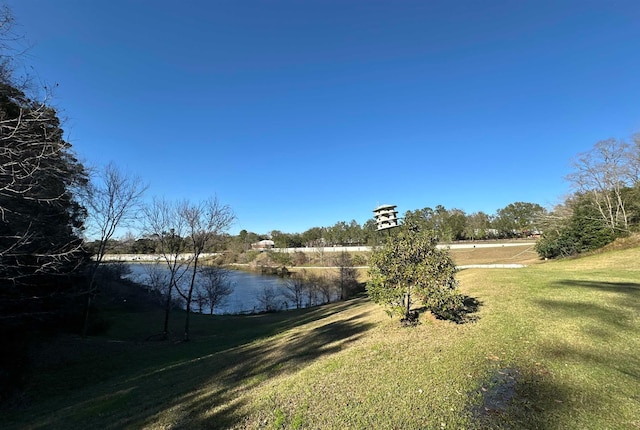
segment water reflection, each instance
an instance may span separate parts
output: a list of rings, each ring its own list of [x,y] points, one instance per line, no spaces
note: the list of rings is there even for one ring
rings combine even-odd
[[[214,314],[229,314],[252,313],[264,311],[264,307],[258,298],[264,294],[265,289],[272,289],[275,294],[273,303],[277,309],[288,309],[296,306],[283,294],[286,290],[287,280],[276,276],[261,275],[235,270],[227,270],[229,282],[233,288],[233,292],[214,310]],[[168,275],[169,271],[164,265],[158,265],[137,263],[129,265],[132,273],[127,277],[142,284],[149,285],[149,276],[150,268],[161,270]],[[192,304],[193,310],[198,311],[198,305]],[[183,283],[187,283],[188,276],[184,276]],[[202,311],[208,314],[208,308]]]

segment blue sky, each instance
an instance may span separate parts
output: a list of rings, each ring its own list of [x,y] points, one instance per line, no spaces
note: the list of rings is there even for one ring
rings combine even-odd
[[[214,195],[234,209],[238,219],[231,232],[245,229],[259,233],[280,230],[291,233],[353,219],[363,224],[378,204],[396,204],[400,212],[439,205],[492,214],[509,203],[525,201],[552,207],[569,192],[564,177],[569,172],[571,158],[609,137],[626,138],[640,130],[640,1],[627,1],[354,1],[342,0],[270,1],[8,0],[16,19],[16,33],[24,35],[23,45],[30,47],[21,60],[43,85],[56,86],[54,104],[61,109],[67,138],[87,165],[102,165],[112,161],[149,182],[148,196],[198,200]]]

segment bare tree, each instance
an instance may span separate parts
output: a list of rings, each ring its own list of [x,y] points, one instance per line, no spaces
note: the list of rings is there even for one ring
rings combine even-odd
[[[309,282],[315,285],[317,291],[321,294],[323,303],[328,303],[331,301],[335,287],[331,281],[324,274],[320,274],[322,275],[311,276]]]
[[[277,299],[279,294],[275,288],[271,286],[265,286],[259,293],[257,298],[262,310],[266,312],[272,312],[278,310]]]
[[[344,300],[347,298],[357,282],[357,272],[355,268],[350,254],[343,250],[336,259],[335,263],[338,268],[338,276],[340,296],[340,300]]]
[[[324,267],[325,260],[324,262],[325,256],[325,244],[324,239],[319,239],[316,243],[314,247],[315,248],[315,252],[320,260],[320,265]]]
[[[632,187],[637,183],[640,159],[638,155],[640,145],[637,141],[635,146],[630,145],[626,142],[614,139],[609,139],[596,143],[590,151],[578,155],[577,159],[573,162],[574,172],[566,177],[577,191],[591,196],[593,202],[603,219],[611,230],[615,232],[621,230],[625,232],[629,230],[629,222],[624,194],[625,188]]]
[[[214,309],[218,306],[223,304],[228,297],[233,292],[234,288],[229,279],[229,272],[223,268],[218,266],[204,266],[200,268],[201,287],[198,293],[201,299],[201,304],[209,307],[209,313],[213,316]],[[202,305],[200,310],[202,313]]]
[[[304,286],[307,302],[307,306],[309,307],[317,305],[319,302],[319,294],[320,296],[318,285],[317,283],[307,277]]]
[[[142,202],[142,197],[147,187],[140,178],[124,172],[111,162],[97,172],[88,186],[84,203],[88,210],[88,216],[89,233],[95,233],[97,246],[92,266],[87,294],[84,324],[82,332],[84,337],[88,329],[91,301],[96,292],[96,275],[106,253],[108,241],[112,238],[118,227],[130,226],[135,219]]]
[[[145,282],[150,288],[154,293],[158,293],[162,304],[167,296],[170,283],[168,273],[159,263],[154,263],[156,264],[145,265],[145,271],[147,278]]]
[[[186,315],[184,335],[184,340],[189,341],[189,327],[191,306],[198,269],[199,259],[205,248],[212,241],[228,230],[235,218],[235,215],[229,206],[220,204],[217,198],[214,197],[197,204],[192,204],[186,201],[180,204],[179,211],[179,215],[184,219],[190,250],[193,254],[191,263],[191,278],[185,290],[178,288],[179,292],[186,301]]]
[[[283,295],[294,303],[297,309],[303,308],[303,304],[305,289],[305,280],[306,272],[307,271],[303,270],[299,273],[293,273],[291,277],[287,282]]]
[[[169,329],[169,316],[171,310],[174,290],[178,291],[178,286],[182,278],[187,272],[192,260],[192,256],[184,256],[187,244],[184,238],[188,233],[188,228],[186,220],[182,213],[181,206],[162,199],[154,198],[151,204],[144,209],[145,215],[145,232],[158,242],[158,250],[169,271],[169,279],[165,299],[165,314],[163,332],[164,339],[168,339]]]

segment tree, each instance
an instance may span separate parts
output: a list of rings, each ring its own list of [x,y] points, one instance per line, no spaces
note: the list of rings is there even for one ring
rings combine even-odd
[[[301,238],[304,243],[306,247],[315,247],[319,243],[323,242],[324,229],[320,227],[313,227],[302,233]]]
[[[554,209],[544,229],[544,235],[536,244],[535,249],[542,258],[566,257],[597,249],[615,240],[615,234],[606,224],[596,207],[592,203],[590,195],[578,195],[571,196],[565,204]]]
[[[306,270],[305,272],[304,268],[300,273],[293,273],[291,277],[287,282],[283,294],[287,299],[292,301],[295,305],[296,309],[299,309],[303,307],[303,302],[306,285],[305,287]]]
[[[342,251],[336,259],[335,263],[338,268],[338,277],[340,293],[340,300],[344,300],[347,298],[357,282],[357,272],[355,268],[350,254],[344,251]]]
[[[77,278],[88,258],[82,247],[82,234],[86,212],[78,198],[79,191],[87,184],[87,171],[72,152],[71,145],[63,139],[63,132],[56,110],[48,105],[48,100],[35,100],[29,97],[15,84],[3,52],[0,68],[0,311],[4,323],[16,328],[25,324],[51,327],[50,322],[59,318],[64,309],[77,310],[73,304],[76,296],[75,291],[85,280]],[[0,27],[5,26],[6,9],[0,12]]]
[[[71,151],[71,146],[62,138],[63,134],[56,111],[44,102],[32,101],[0,75],[0,280],[16,285],[31,283],[41,275],[64,274],[75,270],[84,260],[85,255],[80,237],[86,212],[77,199],[78,190],[87,184],[87,172]]]
[[[626,189],[632,188],[638,184],[638,175],[640,171],[640,139],[634,136],[634,146],[622,140],[610,139],[597,142],[591,150],[578,155],[573,164],[574,171],[566,177],[578,193],[591,196],[592,202],[609,229],[615,233],[629,233],[629,218],[625,193]]]
[[[455,208],[448,211],[447,225],[451,235],[451,240],[461,240],[465,238],[465,231],[466,227],[467,219],[465,212],[460,209],[455,209]]]
[[[12,56],[6,37],[10,34],[13,18],[7,6],[0,6],[0,333],[3,353],[0,357],[0,401],[4,400],[19,383],[26,364],[27,334],[42,330],[53,331],[70,316],[76,317],[76,290],[85,280],[79,275],[88,258],[82,247],[82,230],[86,212],[77,199],[78,192],[87,182],[86,170],[73,154],[70,144],[63,139],[64,135],[57,112],[49,104],[48,99],[25,93],[33,88],[26,87],[13,76]]]
[[[260,293],[258,294],[257,298],[260,305],[262,311],[267,312],[273,312],[278,310],[278,305],[277,300],[279,295],[276,289],[272,286],[264,286]]]
[[[160,265],[163,263],[156,263],[152,264],[146,265],[143,266],[146,277],[145,283],[153,293],[157,293],[160,300],[159,304],[163,304],[166,298],[168,292],[169,280],[168,272]]]
[[[204,302],[209,308],[209,313],[213,315],[215,308],[224,303],[227,298],[233,291],[233,286],[229,280],[229,272],[221,267],[215,266],[204,266],[200,268],[201,288],[200,292]]]
[[[467,220],[465,230],[465,236],[473,240],[486,238],[489,234],[487,232],[491,224],[489,216],[485,213],[481,211],[467,215]]]
[[[184,337],[185,342],[189,340],[189,329],[191,305],[198,269],[199,259],[208,244],[222,233],[228,230],[235,218],[233,212],[229,206],[220,204],[217,198],[214,197],[202,202],[194,204],[185,201],[180,205],[178,217],[183,218],[186,226],[186,232],[192,256],[190,260],[191,266],[191,279],[185,292],[178,285],[178,291],[186,301],[186,313]]]
[[[140,178],[131,175],[124,172],[111,162],[102,169],[92,179],[88,187],[84,202],[89,211],[88,224],[96,235],[96,248],[90,276],[90,280],[86,294],[86,306],[84,323],[82,333],[86,335],[89,322],[89,315],[92,297],[96,291],[96,275],[106,253],[108,242],[112,238],[118,227],[128,226],[135,218],[142,202],[142,196],[147,187]]]
[[[364,224],[362,228],[363,239],[363,243],[370,245],[377,245],[380,238],[379,232],[377,230],[377,225],[376,220],[372,218],[367,220]]]
[[[389,237],[385,245],[374,250],[370,258],[370,280],[365,288],[373,301],[388,308],[389,314],[398,313],[404,315],[404,321],[412,321],[411,306],[415,297],[421,300],[424,306],[437,316],[444,318],[453,318],[455,313],[462,307],[462,299],[457,290],[457,282],[455,278],[456,266],[446,250],[438,249],[432,236],[428,233],[410,229],[404,229],[395,236]]]
[[[169,271],[169,281],[166,289],[165,306],[165,314],[163,332],[164,339],[168,339],[169,329],[169,318],[173,300],[173,291],[178,289],[178,285],[188,269],[191,262],[191,257],[183,255],[186,249],[186,242],[183,237],[187,234],[187,223],[185,218],[182,214],[179,205],[166,200],[154,198],[150,205],[144,208],[144,228],[147,234],[157,240],[158,252],[161,256]]]
[[[533,231],[539,231],[539,225],[546,212],[544,208],[538,204],[526,202],[516,202],[508,205],[504,208],[498,210],[494,225],[499,231],[502,236],[511,237],[525,235]]]
[[[322,299],[322,303],[329,303],[331,300],[333,292],[335,288],[330,281],[323,273],[319,274],[314,274],[310,273],[307,277],[307,284],[309,288],[313,288],[317,293],[319,293]]]

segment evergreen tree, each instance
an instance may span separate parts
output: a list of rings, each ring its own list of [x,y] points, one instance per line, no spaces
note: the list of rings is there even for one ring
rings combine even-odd
[[[86,184],[86,172],[71,152],[69,144],[63,140],[63,132],[55,110],[44,103],[31,100],[4,78],[0,84],[0,281],[5,287],[40,283],[40,278],[45,275],[58,275],[71,273],[83,260],[80,235],[86,212],[75,198],[74,190]]]
[[[367,292],[373,301],[388,308],[389,315],[395,313],[404,314],[404,321],[412,319],[411,307],[415,298],[419,299],[425,307],[438,317],[454,320],[463,307],[462,298],[457,289],[457,280],[455,279],[456,267],[448,252],[437,248],[435,240],[428,234],[414,229],[403,229],[396,235],[390,236],[385,245],[374,250],[370,259],[370,280],[367,284]]]

